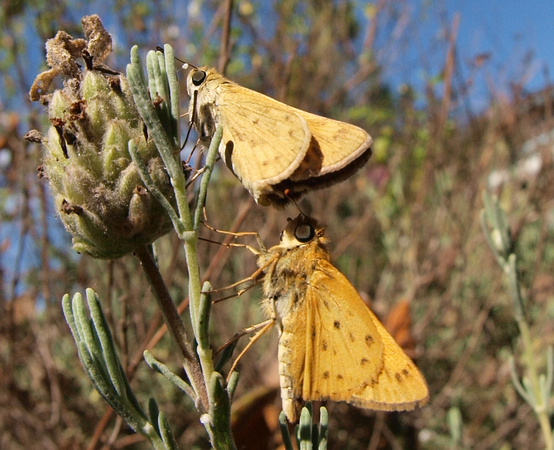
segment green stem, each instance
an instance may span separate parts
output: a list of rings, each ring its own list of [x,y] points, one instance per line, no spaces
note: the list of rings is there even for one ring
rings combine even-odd
[[[533,406],[541,427],[545,441],[545,447],[550,450],[553,448],[553,441],[552,432],[547,411],[547,406],[545,397],[541,389],[541,385],[537,371],[535,361],[535,355],[532,342],[530,330],[523,311],[523,303],[516,263],[516,256],[513,252],[509,256],[504,268],[508,276],[510,287],[510,292],[514,305],[515,313],[514,315],[519,328],[524,349],[523,353],[525,358],[530,383],[532,388],[533,402]]]
[[[528,371],[530,383],[533,390],[534,403],[533,408],[538,418],[545,441],[545,449],[552,450],[554,443],[547,409],[547,405],[544,401],[545,399],[541,389],[540,383],[535,364],[535,357],[529,327],[525,320],[519,319],[517,321],[525,350],[524,354]]]
[[[148,91],[142,70],[142,66],[138,52],[138,48],[134,46],[131,51],[131,63],[127,67],[127,76],[129,80],[129,85],[138,110],[148,130],[150,135],[154,141],[170,177],[172,185],[175,193],[178,212],[186,230],[193,230],[193,223],[187,199],[185,176],[184,178],[181,167],[174,156],[178,154],[178,148],[170,141],[154,108],[148,95]]]
[[[178,344],[184,356],[184,367],[188,377],[198,398],[193,399],[203,412],[208,411],[208,398],[206,386],[198,360],[189,343],[184,325],[155,262],[152,254],[148,248],[144,246],[143,250],[137,251],[137,256],[141,263],[151,285],[165,321],[172,336]]]
[[[200,271],[197,260],[196,246],[198,239],[197,231],[200,218],[200,213],[204,207],[204,203],[206,198],[207,186],[217,154],[217,150],[221,141],[222,129],[218,127],[209,148],[206,166],[207,166],[207,171],[203,176],[197,204],[196,207],[195,221],[194,226],[191,222],[188,229],[189,222],[185,222],[185,226],[187,226],[187,230],[194,230],[194,236],[184,240],[184,245],[188,267],[189,275],[189,304],[192,324],[195,336],[199,336],[198,328],[200,320],[207,320],[199,318],[198,312],[200,308],[201,280]],[[211,373],[205,375],[206,380],[210,379]]]
[[[184,326],[178,314],[151,254],[146,248],[137,254],[143,265],[157,298],[165,320],[173,337],[178,343],[185,358],[185,368],[193,389],[198,396],[197,403],[201,413],[209,412],[211,425],[206,425],[214,446],[219,442],[223,442],[221,433],[228,434],[227,439],[232,442],[231,432],[212,429],[214,423],[227,423],[230,416],[230,400],[223,381],[214,384],[213,379],[224,379],[215,372],[207,334],[210,309],[202,295],[200,271],[197,256],[198,228],[207,192],[208,182],[217,157],[222,131],[218,129],[211,143],[193,217],[189,206],[186,188],[186,181],[176,157],[179,150],[163,128],[159,115],[153,106],[150,97],[156,93],[166,99],[170,97],[170,111],[175,114],[173,99],[177,91],[177,85],[167,73],[175,71],[169,56],[173,53],[165,49],[165,58],[160,54],[149,53],[147,60],[148,79],[150,84],[150,96],[149,96],[137,48],[131,49],[131,63],[127,67],[127,75],[135,103],[152,139],[155,143],[169,174],[175,195],[176,211],[163,199],[158,199],[166,207],[184,246],[189,282],[188,291],[190,314],[193,333],[198,343],[198,358],[192,350],[186,336]],[[153,193],[155,189],[145,167],[130,145],[130,152],[140,171],[145,184]],[[167,115],[165,108],[161,113],[162,119]],[[227,402],[221,402],[224,396]]]
[[[199,225],[207,194],[207,187],[216,161],[219,154],[218,151],[222,137],[222,127],[218,125],[211,142],[207,155],[199,191],[197,204],[195,212],[194,225],[194,229],[198,230]]]
[[[212,302],[211,301],[211,297],[207,292],[211,291],[211,286],[209,282],[205,282],[202,289],[202,293],[200,299],[200,307],[198,313],[199,321],[197,330],[198,334],[196,335],[198,344],[197,351],[202,369],[205,379],[210,379],[214,371],[213,354],[209,341],[209,321]],[[210,396],[210,392],[208,390],[208,396]]]
[[[521,294],[520,281],[517,270],[517,257],[513,251],[514,245],[505,212],[500,206],[497,199],[484,192],[483,197],[485,209],[481,213],[481,220],[485,236],[500,266],[508,278],[510,296],[514,306],[514,315],[520,332],[523,345],[523,353],[529,377],[521,383],[518,377],[513,364],[511,364],[511,373],[515,388],[532,408],[537,416],[545,441],[545,447],[549,450],[553,450],[553,437],[547,409],[551,386],[552,368],[549,360],[546,378],[541,380],[537,372],[530,330],[525,317],[523,299]],[[548,359],[551,354],[549,349]]]

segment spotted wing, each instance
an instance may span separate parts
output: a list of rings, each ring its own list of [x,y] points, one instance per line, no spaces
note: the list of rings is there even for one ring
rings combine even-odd
[[[311,175],[319,177],[332,173],[339,172],[350,165],[358,167],[355,163],[359,158],[367,161],[371,153],[370,147],[373,141],[372,137],[363,129],[351,124],[327,118],[300,110],[297,111],[307,123],[313,138],[312,147],[317,147],[314,151],[320,152],[322,160],[321,165],[317,173]]]
[[[376,325],[384,346],[384,365],[377,384],[369,384],[352,396],[349,402],[359,407],[379,410],[394,411],[410,410],[427,403],[429,396],[428,388],[425,380],[413,362],[404,352],[370,310],[368,310]]]
[[[306,349],[303,378],[302,397],[306,400],[315,400],[330,399],[338,401],[349,401],[354,392],[358,391],[365,386],[377,383],[379,376],[383,369],[383,343],[375,323],[363,301],[355,289],[341,273],[329,261],[321,260],[310,278],[305,300],[306,318],[306,327],[304,336]]]
[[[304,158],[309,147],[311,136],[307,123],[295,109],[264,95],[231,83],[219,94],[218,105],[219,121],[223,127],[223,135],[220,147],[220,154],[228,166],[257,200],[265,191],[271,191],[270,186],[287,179],[298,167]]]

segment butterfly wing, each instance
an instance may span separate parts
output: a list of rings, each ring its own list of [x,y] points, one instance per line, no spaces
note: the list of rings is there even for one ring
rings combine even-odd
[[[353,395],[349,402],[359,407],[379,410],[394,411],[410,410],[427,403],[429,396],[428,387],[423,377],[413,362],[404,352],[370,310],[367,309],[376,326],[384,346],[384,366],[377,383],[368,385]]]
[[[310,293],[312,298],[307,307],[314,311],[307,311],[308,321],[320,321],[327,325],[321,327],[320,339],[329,340],[333,352],[319,352],[315,346],[312,355],[306,354],[306,367],[313,363],[313,371],[306,370],[304,378],[304,395],[318,400],[318,393],[328,391],[322,398],[347,402],[363,408],[379,410],[409,410],[426,403],[428,399],[428,387],[423,377],[415,365],[386,330],[374,314],[365,304],[355,289],[344,276],[328,261],[322,260],[309,282],[314,285]],[[337,382],[326,383],[325,373],[338,365]],[[378,342],[382,353],[375,351],[370,345],[367,350],[361,343],[371,338],[372,342]],[[378,360],[369,365],[364,361],[371,357]],[[316,385],[310,387],[307,383],[307,379],[316,381]],[[336,332],[336,322],[340,323],[341,333]],[[334,322],[334,330],[329,324]],[[347,376],[344,372],[353,372]]]
[[[322,177],[330,173],[338,172],[347,166],[351,165],[365,154],[368,159],[371,153],[370,148],[373,141],[372,137],[364,130],[354,125],[320,116],[303,111],[297,109],[297,111],[307,123],[313,138],[312,147],[316,146],[318,151],[321,153],[322,161],[321,166],[316,174],[310,176]],[[298,172],[297,176],[300,177],[302,174]],[[309,170],[304,173],[309,175]]]
[[[350,124],[319,116],[296,109],[294,110],[305,120],[311,133],[310,145],[303,160],[291,176],[274,185],[272,191],[268,194],[269,201],[276,204],[283,203],[283,192],[287,192],[286,198],[297,198],[307,191],[327,187],[345,180],[351,176],[369,160],[371,153],[372,138],[365,130]]]
[[[284,411],[291,422],[296,420],[301,400],[322,400],[349,401],[355,392],[359,392],[365,385],[377,383],[383,368],[383,346],[378,329],[359,295],[345,277],[330,262],[318,259],[316,268],[309,277],[306,292],[303,298],[293,299],[294,307],[289,316],[282,319],[283,328],[279,344],[280,377]]]
[[[383,369],[383,357],[384,347],[377,328],[371,316],[366,313],[368,309],[353,286],[348,281],[331,263],[325,260],[319,260],[317,267],[310,278],[305,300],[306,310],[306,349],[302,396],[306,400],[315,400],[330,399],[338,401],[349,401],[352,394],[365,386],[377,383],[379,376]]]
[[[227,165],[257,200],[263,197],[266,192],[272,192],[271,186],[290,177],[298,167],[306,155],[311,139],[311,134],[306,122],[295,109],[257,92],[245,88],[229,82],[220,92],[218,99],[219,122],[223,127],[223,136],[219,151],[221,156]]]
[[[281,378],[284,409],[289,420],[295,421],[301,400],[325,400],[344,401],[363,408],[379,410],[408,410],[427,403],[428,389],[424,379],[410,358],[406,355],[363,301],[353,286],[329,261],[319,259],[316,270],[311,275],[304,299],[299,301],[290,320],[283,321],[283,331],[280,343],[280,362],[286,354],[286,364],[281,363]]]

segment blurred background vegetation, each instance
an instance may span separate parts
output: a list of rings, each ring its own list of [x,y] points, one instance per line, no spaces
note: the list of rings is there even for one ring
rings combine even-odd
[[[537,420],[511,384],[507,360],[513,353],[520,362],[520,340],[506,283],[482,234],[479,219],[484,188],[498,194],[515,237],[527,314],[541,371],[546,347],[554,343],[554,241],[553,88],[528,94],[521,79],[513,79],[510,93],[491,89],[487,108],[472,110],[468,98],[476,76],[485,69],[494,80],[494,68],[486,63],[495,55],[479,54],[468,65],[473,69],[462,73],[456,51],[459,15],[445,21],[429,41],[421,41],[421,54],[442,62],[417,87],[408,81],[393,89],[384,75],[388,64],[405,57],[406,43],[421,31],[426,16],[442,13],[432,1],[416,16],[404,1],[300,1],[80,2],[36,1],[2,2],[0,149],[0,250],[0,448],[146,448],[146,443],[110,411],[84,375],[60,307],[61,295],[92,287],[98,292],[141,404],[154,395],[169,418],[182,448],[207,448],[207,438],[191,401],[144,364],[141,354],[145,348],[178,372],[180,362],[168,337],[156,338],[161,322],[147,283],[135,259],[128,257],[110,263],[76,255],[53,209],[46,182],[37,179],[41,148],[21,138],[30,128],[46,129],[45,116],[39,105],[30,105],[27,93],[35,76],[44,68],[44,42],[60,29],[80,37],[82,15],[98,13],[116,41],[110,66],[124,70],[132,43],[147,51],[167,41],[189,62],[217,66],[235,81],[297,107],[363,126],[375,139],[374,154],[367,166],[345,183],[309,195],[300,206],[326,224],[334,261],[415,361],[430,385],[430,405],[413,413],[376,413],[330,403],[330,448],[523,448],[543,442]],[[263,338],[246,354],[239,367],[241,376],[234,404],[234,433],[239,448],[279,448],[278,420],[279,405],[276,332]],[[210,188],[206,210],[212,226],[227,230],[258,231],[266,245],[275,245],[288,217],[298,214],[294,207],[282,211],[256,206],[246,191],[225,168],[219,167]],[[251,252],[200,242],[202,273],[218,288],[249,276],[257,265]],[[213,307],[212,329],[214,346],[222,345],[241,328],[261,321],[260,290],[255,289]],[[157,242],[163,274],[175,298],[185,301],[187,284],[181,247],[171,234]],[[426,66],[427,60],[415,61],[413,71]],[[205,230],[205,237],[223,239]]]

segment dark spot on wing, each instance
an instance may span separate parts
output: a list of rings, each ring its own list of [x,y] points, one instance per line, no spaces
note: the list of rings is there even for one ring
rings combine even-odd
[[[343,376],[340,374],[338,374],[337,377],[338,380],[343,380]]]
[[[322,349],[323,351],[327,351],[328,347],[328,345],[326,341],[324,339],[322,342]]]
[[[340,322],[338,321],[334,321],[334,326],[336,329],[340,329]]]
[[[399,383],[402,382],[402,378],[400,374],[399,373],[395,373],[395,377],[396,379]]]
[[[365,336],[365,340],[367,345],[370,346],[374,343],[374,338],[370,335],[369,334]]]
[[[355,339],[354,335],[350,332],[349,333],[349,337],[352,343],[353,341],[354,343]]]
[[[329,372],[327,371],[326,370],[323,374],[323,378],[326,379],[330,378],[329,377]]]
[[[370,362],[369,361],[367,358],[366,358],[362,358],[361,363],[362,366]]]

